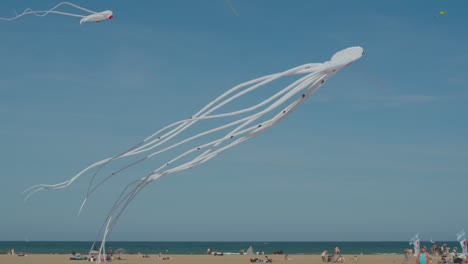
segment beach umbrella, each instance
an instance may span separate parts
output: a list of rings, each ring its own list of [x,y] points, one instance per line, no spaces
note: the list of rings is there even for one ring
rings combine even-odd
[[[126,250],[122,248],[120,248],[114,251],[116,252],[114,253],[119,254],[125,254],[126,252]]]

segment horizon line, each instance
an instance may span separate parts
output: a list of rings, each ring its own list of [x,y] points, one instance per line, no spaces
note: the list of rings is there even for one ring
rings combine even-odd
[[[228,242],[237,243],[241,242],[264,243],[276,243],[281,242],[296,243],[294,242],[303,243],[328,243],[337,242],[341,243],[346,242],[344,243],[355,242],[404,242],[408,243],[408,240],[352,240],[354,241],[349,240],[339,241],[340,240],[318,241],[310,241],[300,240],[302,241],[286,240],[283,241],[279,240],[271,240],[273,241],[261,240],[252,241],[246,240],[245,241],[239,240],[226,241],[206,240],[187,240],[161,241],[139,240],[107,240],[106,243],[109,242],[150,242],[173,243],[185,243],[189,242],[191,243],[195,242],[198,243],[213,242],[218,243],[222,242],[223,243]],[[96,242],[91,240],[32,240],[28,241],[20,240],[0,240],[0,242],[23,242],[27,243],[32,242]],[[440,240],[440,242],[459,242],[456,240]],[[430,240],[421,240],[421,242],[430,242]]]

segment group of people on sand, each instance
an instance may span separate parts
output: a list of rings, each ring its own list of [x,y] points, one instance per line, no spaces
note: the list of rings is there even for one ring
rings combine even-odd
[[[455,246],[450,253],[450,248],[445,244],[440,246],[434,245],[430,248],[431,254],[429,252],[426,246],[421,247],[421,250],[417,254],[413,254],[413,250],[406,248],[404,252],[404,262],[407,263],[410,259],[410,258],[414,256],[417,264],[428,264],[432,262],[434,256],[440,258],[437,263],[442,264],[456,263],[457,264],[468,263],[467,255],[457,253],[457,249]]]
[[[261,263],[259,262],[268,263],[272,263],[273,261],[272,259],[268,258],[269,257],[265,255],[263,260],[256,258],[251,258],[250,261],[252,263]]]
[[[337,247],[339,246],[335,247],[335,254],[329,254],[328,250],[324,250],[321,254],[322,262],[327,263],[345,263],[346,261],[345,257],[341,255],[341,251],[339,247]],[[353,264],[358,264],[358,257],[356,256],[354,256],[353,260]]]
[[[170,260],[171,258],[167,256],[163,256],[161,252],[160,252],[158,256],[157,255],[156,260]],[[140,252],[138,252],[138,256],[142,258],[150,258],[150,256],[146,253],[147,254],[143,254]],[[166,254],[168,254],[167,252]]]
[[[15,248],[11,248],[13,249],[7,251],[7,254],[9,255],[24,256],[28,256],[24,253],[18,253]]]
[[[434,256],[440,256],[447,255],[445,256],[454,255],[458,255],[459,253],[457,252],[458,248],[457,247],[453,247],[452,252],[450,250],[451,248],[446,245],[448,244],[443,244],[440,246],[439,246],[436,244],[435,244],[431,246],[430,250]]]

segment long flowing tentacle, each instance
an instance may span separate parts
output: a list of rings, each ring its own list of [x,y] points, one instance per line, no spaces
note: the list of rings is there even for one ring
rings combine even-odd
[[[229,7],[233,13],[237,16],[239,16],[238,12],[237,11],[232,4],[230,0],[226,0],[226,2]]]
[[[87,16],[75,14],[63,12],[55,11],[57,8],[63,5],[68,5],[84,11],[93,14],[97,13],[95,12],[81,7],[69,2],[63,2],[58,4],[49,10],[45,11],[35,11],[30,8],[28,8],[22,13],[12,18],[0,18],[0,20],[14,20],[28,14],[33,14],[37,16],[45,16],[49,14],[50,13],[59,14],[76,17],[80,17],[83,18]]]
[[[128,151],[117,156],[100,161],[93,164],[83,170],[69,180],[64,182],[52,185],[48,185],[42,184],[33,186],[25,190],[25,192],[36,189],[25,198],[29,199],[30,196],[38,191],[46,189],[59,189],[67,187],[87,171],[98,166],[104,165],[113,160],[133,155],[142,153],[141,148],[153,144],[155,144],[144,151],[150,150],[168,141],[190,127],[200,120],[225,117],[230,116],[235,114],[239,114],[256,109],[280,95],[283,92],[280,92],[276,95],[253,107],[239,111],[235,113],[229,113],[211,116],[207,115],[237,98],[251,91],[269,83],[283,76],[291,75],[297,72],[304,73],[305,70],[313,72],[320,64],[306,64],[286,71],[284,72],[267,76],[270,78],[259,78],[254,81],[260,80],[261,82],[241,92],[226,99],[215,106],[214,105],[230,94],[247,85],[241,84],[231,89],[200,110],[194,117],[174,123],[160,130],[135,146]],[[163,135],[145,144],[145,141],[149,141],[161,132],[178,124],[179,126]],[[292,85],[283,90],[290,89]],[[247,84],[253,84],[250,80]],[[226,125],[235,125],[236,123]],[[237,122],[241,122],[244,120],[236,121]]]

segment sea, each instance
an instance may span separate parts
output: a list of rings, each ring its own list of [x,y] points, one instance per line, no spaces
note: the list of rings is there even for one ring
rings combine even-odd
[[[336,246],[340,248],[342,254],[371,254],[376,255],[380,254],[384,255],[391,254],[403,254],[404,249],[411,247],[408,242],[299,242],[196,242],[138,242],[108,241],[106,244],[106,251],[111,245],[114,250],[120,249],[124,249],[127,254],[138,254],[139,251],[143,254],[165,254],[166,250],[170,254],[206,254],[208,247],[217,252],[223,252],[226,254],[237,254],[243,249],[245,252],[251,245],[255,253],[271,254],[275,251],[281,251],[285,254],[319,254],[325,250],[333,253]],[[6,254],[8,250],[15,248],[16,252],[20,253],[22,252],[32,254],[70,254],[74,252],[85,254],[91,250],[93,246],[93,242],[79,241],[75,242],[71,241],[0,241],[0,254]],[[455,241],[439,242],[435,243],[439,245],[446,244],[452,248],[456,247],[460,248],[459,244]],[[421,242],[421,244],[430,247],[434,244],[429,242]],[[95,245],[99,248],[99,243]]]

